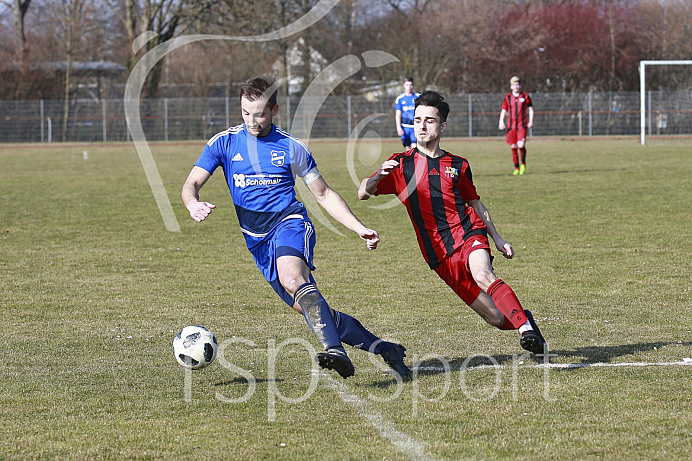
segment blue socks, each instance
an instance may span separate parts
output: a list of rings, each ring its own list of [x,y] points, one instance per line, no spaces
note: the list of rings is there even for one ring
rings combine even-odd
[[[294,296],[295,301],[301,306],[305,319],[310,327],[318,336],[325,350],[335,349],[344,351],[334,319],[331,314],[329,306],[326,301],[318,290],[314,283],[306,283],[299,287]]]
[[[389,343],[382,340],[364,328],[358,320],[342,312],[334,311],[334,319],[342,342],[351,346],[376,354],[381,354]],[[372,344],[376,344],[371,350]]]
[[[349,345],[375,354],[379,354],[391,347],[390,343],[384,341],[370,332],[356,319],[342,312],[334,310],[334,316],[332,317],[329,306],[314,283],[307,283],[298,288],[293,299],[301,306],[306,321],[312,330],[316,333],[326,350],[335,349],[343,350],[342,342]]]

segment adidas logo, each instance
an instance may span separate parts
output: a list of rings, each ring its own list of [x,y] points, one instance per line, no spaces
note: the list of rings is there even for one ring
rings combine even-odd
[[[439,172],[434,168],[429,172],[429,175],[434,176],[432,175],[439,176]]]
[[[241,154],[238,152],[232,159],[232,161],[242,161],[244,160]]]
[[[480,241],[476,240],[475,240],[472,245],[472,247],[479,246],[477,245],[482,245],[482,243]]]

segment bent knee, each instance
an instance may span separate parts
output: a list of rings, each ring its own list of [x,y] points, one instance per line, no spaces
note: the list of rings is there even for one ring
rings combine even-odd
[[[487,310],[484,314],[481,315],[485,322],[494,327],[502,330],[505,323],[505,316],[496,308]]]
[[[489,287],[497,278],[491,270],[482,269],[473,273],[474,280],[485,293]]]
[[[473,310],[481,316],[485,322],[494,327],[502,329],[506,317],[498,310],[490,296],[483,292],[482,292],[474,302],[470,306]]]
[[[305,278],[298,276],[299,277],[293,276],[285,276],[283,277],[279,277],[279,281],[286,291],[292,296],[293,296],[298,289],[304,284],[309,282]]]

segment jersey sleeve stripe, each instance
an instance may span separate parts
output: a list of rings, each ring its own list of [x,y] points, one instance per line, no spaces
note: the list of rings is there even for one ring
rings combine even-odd
[[[278,127],[276,127],[276,132],[290,139],[303,147],[306,151],[310,152],[310,151],[306,144],[301,140],[297,138],[292,136],[288,133],[282,129]]]
[[[243,124],[232,127],[228,129],[218,133],[208,140],[207,145],[211,146],[215,142],[221,137],[225,136],[229,134],[236,134],[241,131],[242,131],[243,127]]]

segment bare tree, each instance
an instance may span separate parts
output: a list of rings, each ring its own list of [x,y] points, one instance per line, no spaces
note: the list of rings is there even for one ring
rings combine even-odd
[[[13,23],[15,36],[15,47],[17,60],[23,69],[26,62],[26,46],[25,23],[25,17],[31,3],[31,0],[14,0],[12,4],[5,0],[0,0],[0,3],[11,9],[13,13],[14,19]]]
[[[27,85],[27,41],[25,31],[25,17],[32,0],[15,0],[11,3],[3,0],[0,3],[11,9],[13,14],[14,39],[16,60],[18,64],[19,76],[16,82],[15,98],[19,99],[25,96],[25,92]]]
[[[647,59],[658,60],[688,60],[692,54],[692,4],[684,0],[669,0],[665,1],[653,0],[642,0],[639,6],[642,19],[641,29],[644,36],[643,53]],[[647,69],[647,83],[651,88],[684,89],[692,87],[692,75],[685,66],[655,66],[651,70]]]
[[[63,22],[65,35],[64,39],[66,60],[65,75],[63,120],[62,127],[62,142],[66,141],[67,129],[69,114],[70,90],[72,82],[72,69],[74,56],[75,44],[79,40],[75,40],[77,36],[75,30],[80,24],[83,18],[85,7],[89,0],[60,0],[57,11]]]
[[[405,74],[415,78],[418,89],[433,85],[451,92],[495,92],[505,89],[508,76],[520,73],[532,91],[637,90],[637,62],[641,59],[688,59],[692,52],[692,3],[688,0],[388,0],[341,0],[324,18],[302,33],[271,42],[241,42],[223,41],[194,44],[173,53],[150,72],[142,97],[156,97],[166,68],[177,82],[196,82],[195,95],[204,96],[219,80],[225,82],[228,96],[235,93],[236,83],[254,74],[274,70],[279,78],[290,73],[302,76],[305,87],[314,77],[314,49],[328,61],[374,49],[388,52],[400,59],[400,64],[361,69],[359,76],[381,83],[399,80]],[[18,63],[4,66],[1,93],[3,98],[50,97],[71,98],[79,74],[72,71],[72,61],[110,59],[133,68],[143,55],[161,43],[186,33],[212,33],[238,36],[257,35],[275,31],[294,22],[317,4],[316,0],[59,0],[0,0],[3,63]],[[651,70],[651,85],[674,89],[687,88],[692,80],[686,68],[664,68]],[[66,79],[28,64],[55,60],[56,54],[67,57]],[[299,37],[303,63],[288,70],[287,57]],[[146,31],[154,32],[152,40],[135,53],[131,43]],[[340,92],[353,92],[353,85],[340,85]],[[78,29],[86,25],[95,29]]]
[[[127,65],[128,69],[132,69],[140,57],[160,44],[186,33],[199,25],[202,18],[207,18],[204,13],[218,1],[214,0],[103,0],[119,17],[126,29],[130,54]],[[161,65],[156,65],[148,76],[143,89],[143,98],[153,98],[158,96],[162,74]],[[156,35],[149,40],[144,48],[137,53],[131,49],[132,41],[142,33],[148,31],[153,31]]]
[[[263,2],[258,2],[251,0],[221,0],[226,13],[223,17],[223,21],[219,26],[219,30],[236,35],[257,35],[272,32],[290,24],[308,12],[317,4],[319,0],[271,0]],[[288,55],[292,47],[299,37],[294,36],[268,43],[263,46],[265,50],[276,56],[278,62],[280,78],[296,71],[303,75],[303,90],[310,81],[310,69],[312,33],[309,29],[300,34],[303,40],[299,47],[304,62],[300,69],[289,69]],[[285,94],[287,88],[283,85],[279,90]]]

